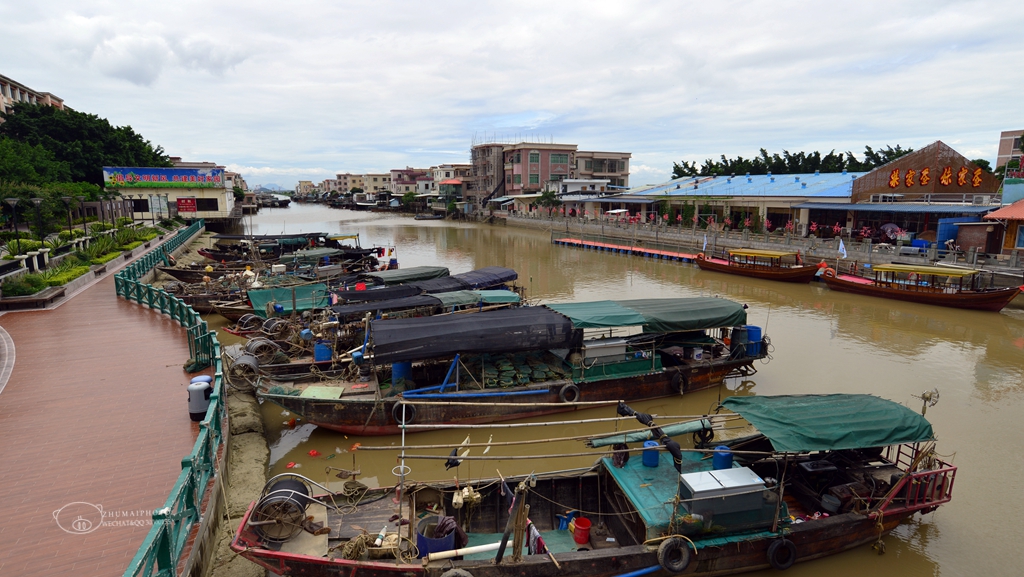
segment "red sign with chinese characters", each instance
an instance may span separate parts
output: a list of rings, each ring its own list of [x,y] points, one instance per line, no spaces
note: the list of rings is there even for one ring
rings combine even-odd
[[[177,199],[177,206],[178,212],[197,212],[197,205],[195,197],[185,197]]]

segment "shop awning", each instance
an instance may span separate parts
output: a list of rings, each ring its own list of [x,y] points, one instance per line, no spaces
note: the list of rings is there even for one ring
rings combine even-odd
[[[820,203],[806,202],[793,205],[792,209],[827,210],[840,210],[860,212],[919,213],[948,214],[984,214],[996,208],[992,206],[982,206],[955,204],[880,203],[859,203],[855,204],[843,203]]]

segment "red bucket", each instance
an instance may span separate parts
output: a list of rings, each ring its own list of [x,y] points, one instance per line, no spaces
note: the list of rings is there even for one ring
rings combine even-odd
[[[589,543],[589,539],[591,523],[588,519],[581,517],[575,518],[574,541],[579,544],[585,544]]]

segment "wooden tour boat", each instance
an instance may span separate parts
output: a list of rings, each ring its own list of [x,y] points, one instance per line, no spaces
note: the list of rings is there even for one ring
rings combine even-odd
[[[1019,294],[1024,287],[988,288],[981,286],[980,271],[940,266],[888,264],[873,266],[873,277],[865,277],[846,274],[836,274],[835,269],[827,268],[821,278],[830,289],[850,293],[927,304],[967,309],[998,312]]]
[[[331,362],[360,376],[350,382],[297,384],[291,389],[258,387],[256,394],[300,416],[307,422],[346,434],[367,435],[398,434],[404,425],[410,432],[443,428],[452,424],[487,423],[576,410],[602,404],[677,395],[714,386],[728,377],[754,374],[754,360],[768,358],[769,343],[759,327],[746,327],[746,307],[723,298],[679,298],[561,304],[523,307],[464,314],[369,321],[369,335],[360,340],[366,345]],[[277,367],[258,367],[272,378],[282,378]]]
[[[370,575],[381,577],[537,577],[666,574],[726,575],[772,568],[776,570],[870,544],[884,553],[884,536],[916,513],[927,514],[951,500],[957,469],[937,456],[932,428],[925,418],[900,404],[869,395],[816,395],[729,397],[721,405],[737,413],[658,427],[650,415],[636,413],[621,403],[617,414],[634,416],[645,427],[589,439],[592,446],[614,446],[591,467],[518,477],[405,483],[390,488],[370,489],[353,479],[358,471],[327,467],[345,482],[331,483],[334,493],[306,478],[289,472],[271,479],[243,517],[229,548],[276,574],[314,576]],[[737,421],[741,417],[753,427],[750,436],[714,441],[714,419]],[[685,449],[671,437],[691,431],[705,441]],[[649,439],[662,447],[644,446],[644,456],[628,454]],[[409,475],[404,446],[373,449],[401,449],[401,470]],[[422,454],[407,458],[446,459],[444,454]],[[489,459],[461,454],[459,459]]]
[[[811,281],[819,269],[819,265],[809,265],[799,264],[799,254],[795,251],[778,251],[741,248],[743,249],[728,249],[728,259],[708,257],[702,253],[698,253],[695,263],[703,270],[733,274],[763,279],[787,282],[806,283]],[[794,264],[784,264],[783,259],[787,259],[794,258]]]

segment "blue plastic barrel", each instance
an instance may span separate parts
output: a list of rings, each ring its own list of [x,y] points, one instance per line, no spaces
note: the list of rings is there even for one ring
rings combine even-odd
[[[760,326],[746,325],[748,342],[746,345],[746,354],[751,357],[755,357],[761,354],[761,347],[762,331]]]
[[[659,445],[658,441],[648,440],[643,445],[645,449],[642,453],[642,464],[647,467],[657,467],[659,463],[659,453],[656,449]],[[650,449],[655,448],[655,451]]]
[[[733,460],[731,451],[728,446],[716,446],[712,458],[713,470],[731,469]]]
[[[199,383],[212,383],[213,377],[206,375],[202,375],[191,378],[190,384]]]
[[[416,545],[421,558],[425,557],[430,553],[449,551],[455,549],[454,543],[455,531],[449,533],[443,537],[439,538],[433,538],[434,528],[440,520],[439,516],[434,515],[425,517],[417,523]]]
[[[314,346],[314,362],[324,362],[332,360],[332,349],[330,343],[327,341],[318,341]]]
[[[412,362],[397,362],[392,364],[392,382],[397,383],[400,378],[407,380],[411,380],[412,368],[411,370]]]

